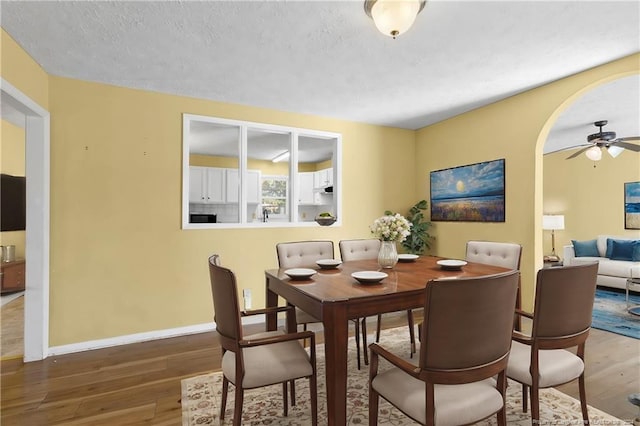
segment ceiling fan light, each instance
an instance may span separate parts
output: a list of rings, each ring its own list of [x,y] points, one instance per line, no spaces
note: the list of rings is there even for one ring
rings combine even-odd
[[[624,148],[619,146],[613,145],[607,148],[608,153],[614,158],[615,158],[619,155],[624,151]]]
[[[595,161],[599,161],[602,157],[602,152],[599,146],[593,146],[586,151],[585,154],[590,160]]]
[[[371,16],[376,26],[381,33],[394,38],[406,32],[413,24],[417,15],[424,6],[426,0],[367,0],[365,3],[365,10],[369,16]]]

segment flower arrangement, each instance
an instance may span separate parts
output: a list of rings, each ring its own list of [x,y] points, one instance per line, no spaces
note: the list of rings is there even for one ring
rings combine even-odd
[[[373,224],[370,227],[372,234],[381,241],[388,241],[403,242],[410,234],[410,229],[412,225],[407,219],[400,214],[396,213],[397,214],[387,214],[375,220]]]

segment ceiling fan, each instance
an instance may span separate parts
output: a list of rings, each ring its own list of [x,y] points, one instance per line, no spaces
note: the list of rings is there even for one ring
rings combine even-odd
[[[640,145],[633,144],[627,142],[636,140],[640,142],[640,136],[636,136],[620,138],[616,138],[616,133],[612,131],[603,131],[603,127],[609,122],[607,120],[595,121],[594,125],[599,128],[598,132],[587,136],[587,143],[575,146],[578,147],[585,146],[567,158],[568,159],[575,158],[584,152],[587,157],[594,161],[600,160],[602,155],[602,148],[606,148],[607,152],[614,158],[618,156],[625,148],[635,152],[640,152]]]

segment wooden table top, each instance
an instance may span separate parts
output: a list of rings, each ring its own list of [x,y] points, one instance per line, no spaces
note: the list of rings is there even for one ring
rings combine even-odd
[[[391,269],[381,269],[376,260],[363,260],[343,262],[337,269],[321,269],[317,267],[313,268],[318,272],[309,279],[290,279],[284,272],[286,268],[267,270],[266,275],[274,278],[311,298],[324,303],[350,300],[355,302],[359,298],[423,290],[428,282],[433,279],[470,277],[500,273],[507,271],[505,268],[483,264],[469,263],[457,271],[443,270],[436,262],[444,258],[432,256],[421,256],[417,260],[409,262],[399,262]],[[360,284],[351,274],[360,271],[382,271],[389,275],[379,283],[367,284]]]

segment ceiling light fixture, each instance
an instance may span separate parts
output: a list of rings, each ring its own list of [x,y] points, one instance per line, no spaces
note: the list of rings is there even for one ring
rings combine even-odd
[[[290,154],[290,152],[289,151],[285,151],[283,152],[272,159],[272,162],[276,163],[284,160],[288,158]]]
[[[405,33],[413,24],[418,14],[425,6],[426,0],[365,0],[364,7],[366,14],[372,18],[379,31],[386,35],[395,39],[398,36]]]
[[[585,151],[585,154],[590,160],[595,161],[599,161],[602,157],[602,152],[599,146],[594,146]]]

